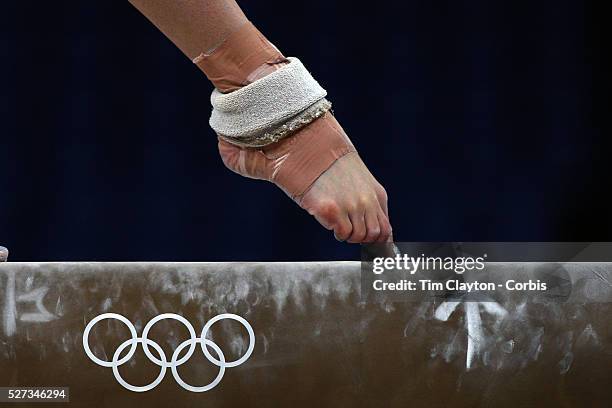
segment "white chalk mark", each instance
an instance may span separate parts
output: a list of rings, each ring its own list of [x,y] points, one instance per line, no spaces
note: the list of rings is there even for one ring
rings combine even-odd
[[[486,312],[495,316],[499,319],[504,318],[508,313],[506,309],[496,302],[464,302],[463,307],[465,315],[465,325],[468,337],[467,342],[466,369],[469,370],[472,366],[475,359],[483,350],[485,343],[485,338],[479,306],[481,304]],[[443,303],[434,311],[434,317],[438,320],[447,321],[452,314],[456,309],[460,302],[456,301],[448,301]]]
[[[487,313],[488,312],[489,314],[497,316],[500,319],[504,318],[508,313],[499,303],[495,302],[479,302],[480,306],[481,304]]]
[[[484,336],[478,303],[470,302],[466,302],[464,305],[464,309],[466,316],[466,320],[465,322],[468,333],[468,341],[466,361],[466,369],[469,370],[475,357],[479,354],[484,344]]]
[[[558,364],[559,366],[561,376],[562,375],[566,374],[570,369],[573,361],[574,356],[572,352],[567,352],[563,358],[562,359]]]
[[[28,292],[30,292],[32,289],[34,281],[33,276],[28,276],[25,281],[23,285],[23,291]]]
[[[107,311],[111,308],[112,304],[112,301],[110,297],[108,298],[106,298],[102,304],[101,309],[103,311]]]
[[[61,296],[58,296],[55,309],[55,315],[59,317],[63,316],[64,312],[63,307],[63,305],[61,301]]]
[[[28,303],[32,302],[36,304],[38,312],[34,313],[23,313],[18,320],[28,322],[47,322],[55,319],[57,317],[47,310],[43,303],[44,298],[49,289],[46,287],[41,287],[31,291],[31,292],[17,296],[17,302],[22,303]]]
[[[16,328],[16,313],[15,290],[15,271],[9,271],[7,275],[7,279],[4,310],[3,313],[3,319],[4,333],[9,337],[15,334]]]
[[[514,349],[515,345],[515,343],[513,339],[511,339],[502,344],[502,351],[508,354],[512,353]]]
[[[395,311],[396,310],[392,303],[388,302],[385,302],[383,305],[383,307],[386,313],[391,313]]]
[[[587,324],[587,325],[576,341],[576,345],[579,346],[591,345],[598,346],[600,345],[600,341],[599,337],[597,333],[593,328],[591,324]]]
[[[612,287],[612,285],[608,279],[601,273],[596,270],[597,269],[592,269],[592,272],[596,275],[609,286]]]
[[[434,311],[434,317],[438,320],[447,321],[450,316],[459,304],[461,302],[453,301],[448,301],[443,303]]]
[[[269,342],[266,336],[264,335],[262,335],[263,344],[264,350],[263,355],[267,354],[269,346]]]

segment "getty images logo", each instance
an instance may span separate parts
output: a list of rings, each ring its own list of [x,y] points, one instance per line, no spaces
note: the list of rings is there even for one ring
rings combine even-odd
[[[83,346],[88,357],[95,363],[104,367],[111,367],[115,377],[122,386],[130,391],[141,392],[149,391],[159,385],[165,376],[166,370],[170,368],[173,376],[179,385],[190,392],[206,392],[218,385],[222,379],[226,368],[239,366],[249,358],[253,351],[255,344],[255,336],[251,325],[243,318],[237,315],[227,313],[216,316],[205,324],[199,337],[196,336],[195,330],[188,320],[179,315],[170,313],[162,314],[149,321],[145,326],[141,337],[137,336],[136,329],[130,320],[123,316],[115,313],[106,313],[98,316],[88,323],[83,334]],[[245,354],[240,358],[232,362],[226,362],[222,351],[217,344],[205,337],[213,324],[224,319],[236,320],[247,329],[249,337],[249,346]],[[112,319],[119,320],[127,326],[131,334],[131,338],[122,343],[113,354],[112,361],[105,361],[100,359],[93,354],[89,346],[89,337],[91,329],[99,322],[105,319]],[[122,378],[119,372],[119,367],[131,359],[135,354],[138,344],[142,344],[143,350],[148,359],[161,368],[159,376],[151,383],[144,386],[135,386],[128,383]],[[219,367],[219,373],[210,384],[199,387],[188,384],[181,379],[177,368],[191,358],[198,343],[206,358],[213,364]],[[167,319],[175,320],[183,324],[189,330],[190,338],[179,344],[169,361],[160,345],[147,337],[152,327],[158,322]],[[179,360],[180,353],[188,346],[188,352]],[[121,354],[127,347],[130,347],[128,353],[120,359]],[[213,349],[218,358],[211,355],[207,346]],[[152,354],[149,346],[155,350],[159,358]]]

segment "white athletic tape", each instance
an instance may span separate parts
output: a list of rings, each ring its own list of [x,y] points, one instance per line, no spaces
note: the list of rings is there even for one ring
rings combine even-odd
[[[235,138],[246,138],[256,136],[281,125],[325,97],[327,93],[310,74],[298,59],[289,57],[290,63],[258,80],[246,86],[228,94],[224,94],[215,89],[211,96],[211,102],[213,109],[210,119],[210,126],[220,135]]]

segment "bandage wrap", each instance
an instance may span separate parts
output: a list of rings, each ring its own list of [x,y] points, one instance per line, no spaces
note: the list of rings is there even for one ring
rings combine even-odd
[[[210,119],[210,125],[220,137],[231,143],[243,146],[260,147],[276,142],[305,126],[324,114],[331,108],[331,103],[325,99],[327,93],[310,74],[297,58],[289,58],[290,63],[258,80],[233,92],[224,94],[215,88],[211,96],[211,102],[213,109]]]

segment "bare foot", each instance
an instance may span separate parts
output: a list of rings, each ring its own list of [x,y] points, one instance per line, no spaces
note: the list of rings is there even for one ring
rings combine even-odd
[[[388,242],[392,240],[392,231],[388,216],[387,197],[385,189],[377,182],[356,152],[345,155],[339,159],[324,173],[318,178],[308,192],[302,197],[301,206],[312,215],[326,228],[333,231],[336,239],[353,243]]]
[[[262,149],[244,148],[219,140],[219,151],[224,164],[231,170],[246,177],[271,181],[281,188],[328,230],[333,230],[336,239],[353,243],[392,242],[392,231],[388,215],[386,190],[376,181],[355,150],[343,155],[321,173],[317,172],[314,178],[304,186],[304,190],[299,193],[294,193],[295,187],[292,183],[308,172],[307,167],[313,163],[312,159],[291,161],[291,154],[300,156],[299,149],[308,149],[307,145],[315,143],[317,148],[325,149],[327,145],[337,147],[341,137],[353,149],[347,136],[334,118],[321,118],[294,135]],[[327,150],[320,150],[322,155]]]

